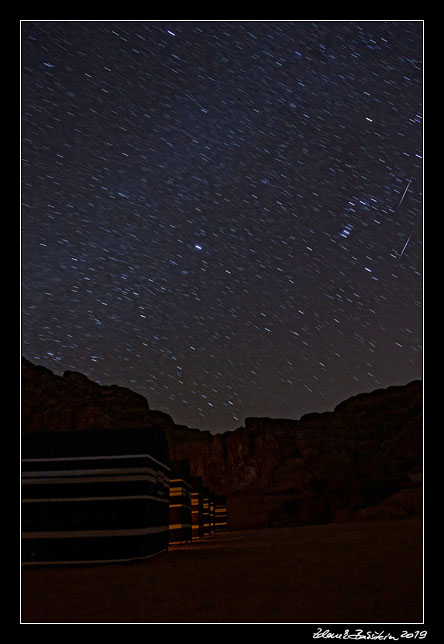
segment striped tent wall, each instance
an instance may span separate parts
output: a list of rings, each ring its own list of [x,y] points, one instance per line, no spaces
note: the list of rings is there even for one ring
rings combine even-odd
[[[187,461],[173,461],[171,464],[171,473],[169,497],[170,502],[169,507],[169,541],[170,545],[186,543],[192,541],[192,518],[191,495],[192,491],[189,465]]]
[[[210,525],[210,534],[215,532],[215,508],[214,495],[210,490],[209,501]]]
[[[203,497],[203,529],[204,537],[206,537],[210,534],[211,530],[210,518],[210,490],[204,486],[202,495]]]
[[[204,526],[203,503],[203,485],[201,477],[192,477],[191,481],[192,491],[192,540],[194,541],[204,537]]]
[[[73,564],[132,560],[150,557],[167,549],[169,518],[169,481],[170,473],[167,444],[163,431],[159,426],[141,429],[62,431],[54,431],[31,434],[22,438],[22,509],[21,516],[22,538],[22,560],[24,565],[41,564]]]
[[[215,532],[221,532],[227,530],[228,526],[227,515],[227,508],[226,497],[222,495],[215,495]]]

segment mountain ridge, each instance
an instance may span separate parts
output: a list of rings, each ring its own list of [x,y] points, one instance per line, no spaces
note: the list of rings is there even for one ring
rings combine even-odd
[[[61,376],[22,358],[22,433],[45,430],[70,429],[150,427],[159,424],[166,433],[171,459],[188,459],[192,476],[201,476],[206,484],[217,493],[226,495],[230,509],[230,528],[237,529],[290,525],[302,525],[354,520],[372,520],[376,518],[407,517],[421,512],[422,492],[419,479],[422,468],[422,380],[356,395],[338,404],[333,411],[308,413],[298,420],[247,416],[243,426],[217,434],[177,424],[167,413],[151,409],[146,398],[126,388],[115,385],[98,385],[81,373],[68,371]]]

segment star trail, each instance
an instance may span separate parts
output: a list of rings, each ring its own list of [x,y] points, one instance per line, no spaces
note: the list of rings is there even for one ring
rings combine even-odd
[[[122,385],[147,397],[150,407],[169,413],[176,422],[215,432],[236,429],[249,416],[300,418],[304,413],[329,410],[349,396],[422,377],[422,239],[423,219],[422,170],[423,24],[419,21],[21,21],[21,272],[22,354],[60,375],[66,370],[82,372],[97,383]]]

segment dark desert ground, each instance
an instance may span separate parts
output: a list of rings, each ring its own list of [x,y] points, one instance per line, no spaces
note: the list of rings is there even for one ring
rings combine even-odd
[[[144,562],[96,566],[23,569],[22,576],[22,619],[24,623],[311,623],[417,623],[422,621],[422,521],[416,517],[411,519],[241,531],[212,536],[201,542],[178,547]]]

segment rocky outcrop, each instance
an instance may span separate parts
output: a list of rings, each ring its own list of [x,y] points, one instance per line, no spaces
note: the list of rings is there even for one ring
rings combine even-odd
[[[228,498],[231,527],[244,527],[247,522],[252,527],[322,523],[337,520],[363,520],[362,508],[373,507],[367,515],[369,519],[378,517],[378,504],[400,491],[421,485],[408,474],[421,468],[422,423],[421,418],[421,382],[351,398],[332,412],[308,415],[297,421],[273,419],[246,419],[245,427],[202,442],[200,449],[195,451],[194,446],[175,440],[169,441],[174,451],[180,449],[181,457],[189,459],[196,474],[201,475],[216,491],[220,485]],[[418,504],[399,509],[398,515],[409,516],[419,508]]]
[[[166,433],[171,460],[188,459],[192,476],[198,476],[217,494],[225,494],[229,510],[230,529],[322,523],[334,521],[371,520],[392,516],[403,518],[420,512],[422,497],[420,475],[422,468],[422,383],[418,381],[356,396],[338,405],[333,412],[307,414],[299,420],[260,418],[247,418],[243,427],[217,435],[175,424],[167,414],[150,409],[145,398],[123,387],[97,385],[81,374],[66,372],[62,377],[24,360],[22,392],[22,432],[42,430],[132,427],[161,425]]]
[[[174,425],[173,420],[165,413],[150,410],[147,400],[142,396],[126,388],[115,386],[103,386],[93,382],[81,373],[66,371],[62,376],[58,376],[46,368],[34,365],[26,359],[22,359],[22,434],[44,430],[48,431],[101,428],[126,428],[146,426],[155,424],[166,425]]]

